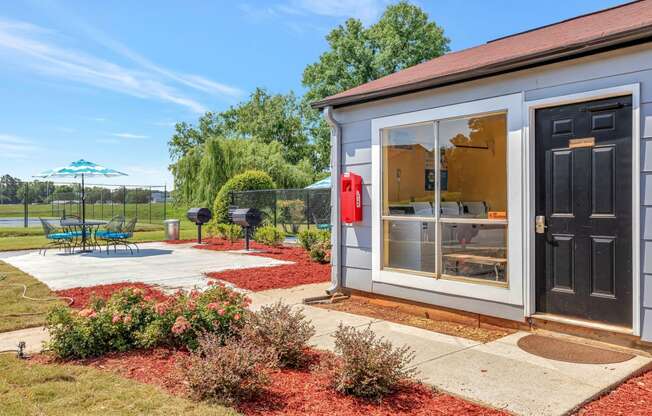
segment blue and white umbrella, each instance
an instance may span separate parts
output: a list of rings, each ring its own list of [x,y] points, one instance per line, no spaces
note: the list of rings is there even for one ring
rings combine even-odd
[[[325,178],[306,187],[305,189],[330,189],[331,187],[331,178],[330,176]]]
[[[106,177],[129,176],[122,172],[112,169],[81,159],[70,164],[70,165],[45,171],[35,177],[46,178],[81,178],[82,219],[82,223],[85,224],[86,220],[85,215],[85,188],[84,181],[85,177]]]
[[[127,174],[120,172],[116,170],[107,168],[97,164],[81,159],[74,162],[67,166],[49,170],[35,176],[43,178],[51,178],[72,177],[74,178],[81,177],[83,181],[83,177],[95,177],[100,176],[104,177],[127,176]]]

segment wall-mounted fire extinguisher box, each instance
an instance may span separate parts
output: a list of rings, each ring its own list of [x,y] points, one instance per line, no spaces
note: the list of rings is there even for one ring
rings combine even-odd
[[[352,223],[362,221],[362,180],[361,176],[348,172],[342,174],[341,178],[340,197],[342,223]]]

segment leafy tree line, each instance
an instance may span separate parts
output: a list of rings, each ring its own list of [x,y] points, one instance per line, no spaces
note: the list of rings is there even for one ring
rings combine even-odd
[[[441,55],[449,50],[449,39],[445,37],[443,31],[420,7],[403,1],[387,7],[378,22],[366,28],[359,19],[351,18],[331,31],[326,37],[329,47],[316,62],[308,65],[303,72],[302,83],[307,92],[300,98],[291,91],[286,94],[274,94],[263,88],[256,88],[248,100],[219,113],[208,112],[200,117],[196,125],[183,122],[175,124],[175,132],[169,142],[169,149],[172,162],[170,168],[175,180],[175,200],[182,203],[192,203],[210,206],[220,188],[231,176],[249,169],[261,170],[269,174],[278,187],[293,188],[303,187],[326,176],[330,161],[330,130],[318,111],[311,108],[310,103]]]
[[[40,203],[50,203],[54,201],[79,201],[81,188],[79,184],[61,184],[57,185],[49,181],[32,181],[26,182],[7,174],[0,178],[0,204],[23,204],[26,197],[29,204]],[[86,204],[105,203],[122,203],[126,198],[126,203],[149,203],[151,194],[148,188],[127,188],[126,193],[123,188],[112,189],[94,186],[85,187]]]

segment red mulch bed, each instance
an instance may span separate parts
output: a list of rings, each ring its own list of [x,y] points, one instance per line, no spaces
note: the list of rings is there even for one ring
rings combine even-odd
[[[333,354],[325,352],[310,351],[312,365],[309,369],[297,370],[280,370],[271,374],[272,384],[260,398],[239,404],[236,409],[248,416],[271,415],[298,416],[303,415],[355,416],[434,415],[468,416],[483,415],[507,415],[501,411],[485,408],[448,395],[436,392],[426,386],[414,383],[405,383],[393,394],[385,398],[379,403],[358,399],[335,392],[331,386],[332,371],[338,360]],[[172,394],[184,396],[188,394],[187,388],[180,376],[177,362],[188,352],[160,349],[111,354],[100,358],[73,361],[68,363],[88,366],[117,373],[121,376],[141,382],[159,386]],[[40,363],[53,363],[51,357],[38,355],[31,360]]]
[[[113,294],[125,288],[138,288],[144,290],[146,299],[152,299],[160,301],[167,299],[168,296],[154,286],[139,282],[123,282],[119,283],[86,287],[80,287],[55,291],[58,296],[63,297],[72,298],[73,302],[70,306],[77,309],[82,309],[86,307],[93,296],[107,300]]]
[[[652,415],[652,371],[649,371],[639,376],[632,378],[615,389],[598,399],[586,405],[577,412],[576,415],[587,416],[609,416],[613,415],[642,416],[648,416]]]
[[[305,284],[326,282],[330,280],[330,264],[322,264],[312,261],[306,251],[299,247],[290,247],[286,246],[275,248],[252,242],[250,248],[261,251],[249,253],[252,255],[290,261],[294,264],[276,266],[229,270],[220,272],[208,273],[206,277],[227,281],[240,288],[255,291],[259,291],[277,288],[287,288]],[[244,242],[240,241],[233,243],[223,240],[212,239],[206,244],[193,246],[194,248],[208,250],[220,251],[239,250],[244,249]]]

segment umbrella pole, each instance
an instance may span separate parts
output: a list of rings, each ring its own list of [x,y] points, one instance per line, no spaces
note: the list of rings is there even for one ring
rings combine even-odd
[[[86,240],[85,211],[85,190],[84,175],[82,172],[81,179],[81,189],[82,211],[82,251],[86,251]]]

